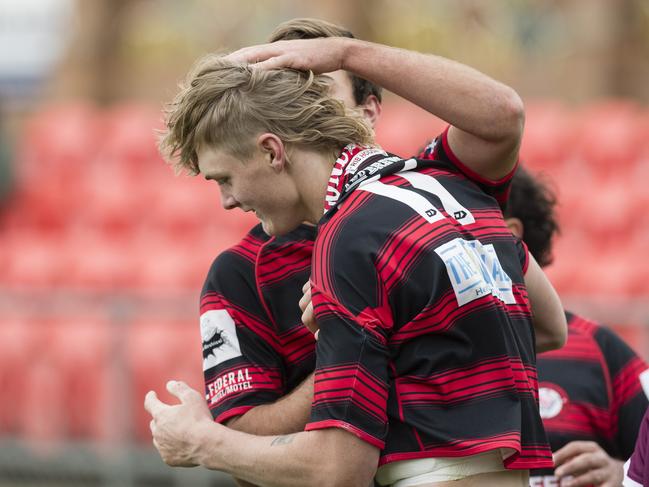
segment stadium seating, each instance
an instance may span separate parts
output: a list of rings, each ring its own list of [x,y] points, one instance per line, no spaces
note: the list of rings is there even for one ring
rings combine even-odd
[[[33,299],[35,308],[0,310],[0,435],[22,435],[37,440],[62,438],[110,440],[131,437],[149,443],[148,418],[142,407],[143,396],[150,388],[162,392],[167,379],[180,377],[201,391],[200,346],[195,311],[198,294],[211,261],[220,251],[237,242],[255,222],[254,215],[222,210],[217,186],[199,179],[174,174],[157,153],[154,129],[160,127],[159,108],[130,103],[103,110],[83,103],[67,103],[44,108],[27,123],[16,152],[17,184],[12,198],[0,214],[0,288]],[[527,102],[527,119],[520,159],[534,171],[541,171],[557,190],[562,233],[555,245],[556,263],[548,268],[548,275],[564,298],[645,302],[649,294],[649,260],[644,258],[649,244],[649,190],[649,110],[626,102],[607,100],[582,107],[572,107],[553,101]],[[412,155],[447,125],[421,110],[388,98],[376,134],[381,145],[398,154]],[[636,314],[633,322],[621,315],[627,335],[646,348],[647,336]],[[64,310],[53,314],[38,306],[40,297],[64,296]],[[164,305],[171,301],[186,303],[169,311]],[[95,303],[75,310],[74,300]]]
[[[166,392],[166,384],[169,379],[182,380],[199,391],[203,391],[202,378],[202,368],[200,358],[200,337],[198,322],[185,321],[171,322],[167,319],[151,317],[138,320],[129,327],[126,354],[131,387],[128,391],[134,423],[133,437],[140,442],[150,442],[151,436],[149,428],[150,417],[143,409],[144,396],[150,390],[155,390],[159,397],[167,403],[177,403],[178,400]]]

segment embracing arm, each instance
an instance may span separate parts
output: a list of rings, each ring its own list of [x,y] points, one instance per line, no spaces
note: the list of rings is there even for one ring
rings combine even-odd
[[[466,65],[441,57],[361,41],[349,40],[345,45],[342,68],[379,85],[410,101],[452,125],[448,134],[449,145],[457,157],[473,170],[488,179],[498,179],[508,174],[516,163],[524,125],[524,106],[518,94],[511,88]]]
[[[227,421],[226,425],[234,430],[257,435],[272,435],[294,433],[303,430],[309,419],[313,394],[313,374],[311,374],[290,393],[271,404],[257,406],[240,416],[235,417]]]
[[[209,469],[220,470],[252,484],[262,486],[296,486],[313,485],[324,486],[367,487],[373,478],[378,462],[379,450],[346,431],[336,428],[297,433],[285,436],[256,436],[234,430],[213,422],[202,395],[181,382],[171,381],[166,388],[180,400],[180,404],[172,405],[162,403],[152,391],[145,397],[145,406],[152,416],[151,427],[154,444],[167,464],[173,466],[192,466],[201,465]]]
[[[325,73],[343,69],[383,87],[412,102],[450,124],[448,140],[453,152],[463,163],[483,177],[494,180],[504,177],[512,170],[516,163],[524,126],[524,108],[521,98],[513,89],[466,65],[441,57],[348,38],[322,38],[318,39],[284,41],[241,49],[232,55],[234,59],[250,62],[261,61],[258,66],[268,69],[287,67],[304,70],[310,69],[317,73]]]
[[[337,428],[331,428],[274,437],[260,437],[225,429],[219,432],[201,431],[198,439],[200,446],[197,463],[209,469],[224,471],[259,486],[297,486],[312,485],[325,486],[366,487],[370,485],[377,466],[379,453],[378,449],[362,441],[352,434]]]
[[[542,352],[560,348],[564,345],[567,339],[567,325],[564,310],[558,295],[542,270],[532,255],[530,253],[528,267],[524,277],[533,315],[533,322],[536,338],[536,352]]]

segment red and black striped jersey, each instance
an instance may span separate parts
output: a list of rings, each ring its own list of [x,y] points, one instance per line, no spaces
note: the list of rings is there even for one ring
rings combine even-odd
[[[649,388],[649,366],[613,331],[594,322],[567,312],[568,338],[566,345],[561,349],[541,354],[538,358],[540,410],[552,450],[556,451],[572,441],[593,441],[600,445],[611,457],[625,461],[631,455],[648,403],[642,384]],[[532,472],[531,486],[541,477],[553,476],[551,470]]]
[[[256,406],[273,402],[293,389],[313,371],[315,366],[315,342],[312,335],[302,324],[298,302],[302,295],[302,286],[310,278],[311,257],[316,231],[316,227],[305,225],[282,237],[269,237],[258,224],[236,245],[219,255],[212,264],[202,289],[200,307],[204,378],[206,398],[215,421],[222,422],[242,414]]]
[[[298,303],[302,287],[310,276],[310,261],[315,233],[315,227],[303,225],[284,237],[268,237],[257,224],[241,242],[218,256],[211,266],[201,294],[200,317],[206,400],[215,420],[221,423],[256,406],[272,402],[289,392],[313,371],[315,363],[314,337],[302,324]]]
[[[382,450],[380,465],[395,461],[431,457],[461,457],[501,448],[506,455],[505,468],[525,469],[552,466],[551,453],[539,414],[534,336],[528,299],[523,277],[528,255],[521,242],[508,231],[495,196],[506,193],[509,177],[488,186],[476,183],[450,156],[440,160],[403,159],[360,148],[349,146],[334,167],[327,194],[329,207],[319,225],[312,263],[311,286],[314,312],[320,326],[311,420],[306,430],[341,427]],[[435,146],[445,145],[443,135]]]

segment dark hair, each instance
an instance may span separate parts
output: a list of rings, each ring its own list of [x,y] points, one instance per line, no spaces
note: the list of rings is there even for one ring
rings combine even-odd
[[[530,251],[541,267],[551,264],[553,260],[552,249],[552,242],[554,235],[559,233],[560,229],[556,216],[555,208],[557,201],[554,192],[541,180],[535,177],[520,165],[512,179],[510,195],[505,212],[505,218],[515,217],[523,223],[523,239]]]
[[[351,31],[332,23],[320,19],[304,18],[297,18],[281,23],[273,32],[270,36],[269,41],[274,42],[282,40],[311,39],[325,37],[340,37],[355,38]],[[368,96],[373,95],[381,102],[382,96],[382,88],[371,82],[350,73],[352,83],[354,99],[358,105],[364,103]]]

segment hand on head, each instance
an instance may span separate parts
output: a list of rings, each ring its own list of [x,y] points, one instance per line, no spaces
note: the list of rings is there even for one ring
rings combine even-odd
[[[305,71],[310,70],[317,74],[333,72],[342,68],[346,44],[350,39],[335,37],[329,38],[305,39],[282,41],[272,43],[246,47],[229,54],[226,58],[236,62],[255,64],[259,69],[271,69],[288,68]]]

